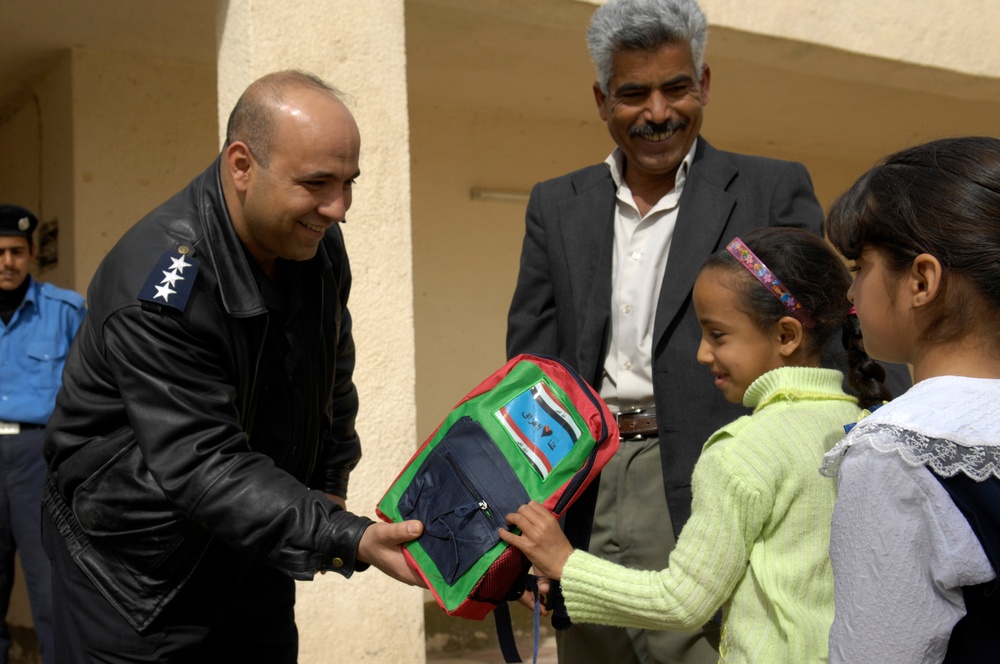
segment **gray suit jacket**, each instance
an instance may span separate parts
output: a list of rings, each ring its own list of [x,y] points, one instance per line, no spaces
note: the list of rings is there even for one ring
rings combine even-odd
[[[717,429],[747,411],[725,401],[706,368],[695,361],[701,334],[691,300],[693,283],[704,260],[735,237],[761,226],[794,226],[822,235],[823,212],[816,199],[808,172],[802,164],[718,151],[700,138],[684,189],[654,322],[653,375],[665,488],[674,531],[678,534],[690,515],[692,470],[705,441]],[[611,297],[613,226],[616,190],[607,164],[598,164],[534,186],[529,202],[519,276],[508,319],[507,356],[527,353],[557,356],[572,365],[599,390],[607,347]],[[565,530],[576,546],[584,546],[588,540],[597,482],[587,498],[581,499],[569,513]]]

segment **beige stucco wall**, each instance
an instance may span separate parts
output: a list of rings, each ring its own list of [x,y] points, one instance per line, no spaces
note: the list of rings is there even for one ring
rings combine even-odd
[[[602,125],[595,123],[585,131],[576,125],[481,109],[462,109],[424,104],[411,106],[411,135],[414,226],[414,285],[418,379],[421,387],[417,429],[422,438],[429,436],[457,401],[505,361],[506,314],[516,280],[524,225],[525,201],[502,202],[471,199],[472,188],[528,193],[533,184],[601,159],[614,145]]]
[[[259,75],[276,69],[295,68],[310,70],[354,97],[349,105],[359,125],[362,138],[359,178],[344,231],[354,273],[350,305],[358,356],[356,377],[361,404],[357,425],[366,455],[352,476],[348,508],[371,517],[378,499],[416,448],[415,415],[411,224],[405,42],[402,0],[386,0],[376,3],[347,0],[289,3],[284,0],[246,0],[242,2],[220,2],[219,51],[219,107],[220,127],[243,87]],[[301,662],[420,662],[424,660],[422,595],[419,589],[406,587],[373,570],[346,579],[330,573],[310,583],[299,583],[297,606]]]
[[[44,274],[41,278],[66,288],[74,288],[72,239],[73,235],[73,195],[72,166],[73,152],[72,109],[72,57],[66,52],[53,60],[45,72],[0,119],[0,200],[20,204],[34,211],[42,223],[58,220],[60,261],[58,265]]]
[[[214,67],[167,59],[89,49],[72,49],[61,54],[0,123],[0,154],[17,157],[0,159],[0,199],[20,203],[36,211],[41,221],[59,220],[59,264],[40,275],[41,279],[84,292],[100,260],[126,228],[200,172],[216,154],[215,77]]]
[[[107,52],[94,49],[75,49],[72,53],[73,124],[72,177],[74,232],[72,239],[74,258],[74,284],[87,285],[101,260],[125,230],[161,202],[178,191],[207,166],[216,155],[215,67],[174,60],[146,57],[133,53]]]
[[[876,57],[996,78],[1000,75],[1000,42],[997,38],[997,27],[1000,23],[1000,4],[990,0],[964,0],[958,3],[953,0],[839,0],[835,2],[800,2],[796,0],[782,0],[774,2],[748,2],[744,0],[698,0],[713,27],[723,27],[773,36],[845,50]],[[581,3],[599,6],[608,0],[574,0]]]
[[[41,101],[37,94],[33,92],[23,96],[19,103],[0,117],[0,155],[6,155],[0,162],[0,201],[8,202],[26,207],[35,211],[41,209],[41,150],[40,145]]]
[[[964,0],[958,3],[953,0],[840,0],[836,2],[747,2],[743,0],[700,0],[712,25],[787,38],[886,59],[996,78],[1000,73],[1000,41],[997,37],[997,27],[1000,23],[1000,4],[992,0]]]

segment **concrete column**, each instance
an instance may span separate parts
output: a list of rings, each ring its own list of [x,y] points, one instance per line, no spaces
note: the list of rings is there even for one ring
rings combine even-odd
[[[347,508],[373,517],[375,504],[417,446],[416,425],[410,198],[410,165],[403,0],[360,2],[353,0],[218,0],[218,82],[220,145],[230,109],[248,83],[269,71],[292,68],[308,70],[354,98],[348,105],[359,123],[362,138],[361,173],[344,230],[354,277],[350,303],[358,355],[356,379],[362,403],[357,424],[365,455],[352,477]],[[299,585],[296,615],[301,637],[300,662],[424,662],[425,653],[421,591],[399,584],[373,569],[347,580],[333,573]]]

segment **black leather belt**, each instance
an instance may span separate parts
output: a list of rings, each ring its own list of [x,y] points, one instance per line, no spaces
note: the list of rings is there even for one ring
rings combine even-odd
[[[616,418],[622,440],[628,440],[652,437],[658,435],[657,419],[655,409],[649,409],[629,411],[617,414]]]

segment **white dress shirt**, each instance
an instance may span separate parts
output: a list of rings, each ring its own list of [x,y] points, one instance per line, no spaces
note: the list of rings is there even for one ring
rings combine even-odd
[[[630,189],[623,177],[624,154],[617,147],[606,160],[617,188],[617,198],[614,219],[614,245],[612,269],[612,291],[609,341],[601,390],[601,396],[613,411],[652,407],[653,401],[652,349],[655,315],[668,256],[679,210],[679,202],[697,144],[697,139],[677,170],[674,188],[653,205],[645,216],[641,216]]]

